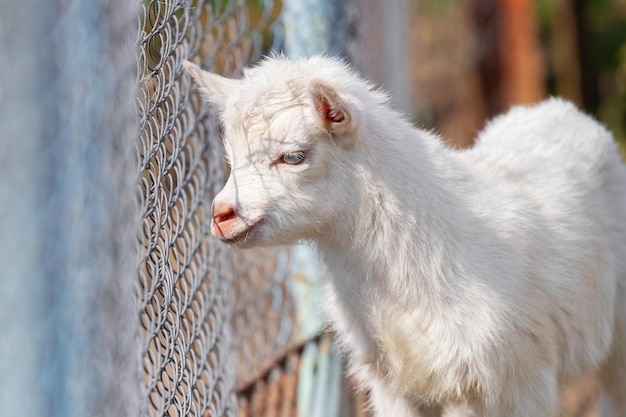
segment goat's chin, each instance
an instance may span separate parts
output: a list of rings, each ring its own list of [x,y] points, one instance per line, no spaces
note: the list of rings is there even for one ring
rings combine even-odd
[[[247,227],[241,227],[225,232],[217,233],[213,229],[213,233],[221,242],[241,248],[249,248],[263,245],[263,221],[259,221]]]
[[[264,247],[277,246],[286,243],[278,238],[271,227],[269,227],[268,222],[261,220],[246,228],[236,231],[233,233],[227,233],[223,236],[213,233],[221,242],[230,245],[243,249],[263,246]]]
[[[223,243],[243,249],[258,247],[286,246],[301,243],[312,238],[301,225],[290,225],[284,224],[278,225],[271,216],[265,216],[249,224],[237,223],[233,227],[228,230],[221,230],[213,224],[212,233],[216,237]]]

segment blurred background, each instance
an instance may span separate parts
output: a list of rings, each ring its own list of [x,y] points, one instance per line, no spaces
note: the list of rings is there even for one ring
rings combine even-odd
[[[413,116],[426,125],[435,127],[444,137],[456,146],[468,146],[487,118],[504,111],[514,104],[535,102],[552,95],[566,98],[600,119],[623,144],[625,138],[626,124],[626,0],[498,0],[442,1],[422,0],[407,2],[410,19],[408,33],[409,73],[413,97]]]

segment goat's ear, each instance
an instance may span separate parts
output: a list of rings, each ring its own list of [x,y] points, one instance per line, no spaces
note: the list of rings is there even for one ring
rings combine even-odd
[[[231,93],[238,85],[240,81],[224,77],[204,70],[189,61],[185,60],[182,63],[187,72],[191,75],[198,85],[200,90],[210,103],[221,109],[224,107],[226,100]]]
[[[352,117],[346,104],[341,98],[337,91],[323,81],[317,80],[313,80],[310,85],[310,92],[316,112],[321,122],[324,129],[334,136],[349,135],[353,124]]]

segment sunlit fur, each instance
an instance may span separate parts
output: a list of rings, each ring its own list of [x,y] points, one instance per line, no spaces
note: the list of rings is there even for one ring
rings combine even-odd
[[[626,172],[611,136],[602,126],[565,101],[552,99],[532,107],[516,107],[489,123],[471,150],[455,151],[445,147],[436,135],[416,128],[390,107],[386,96],[338,61],[324,56],[296,61],[274,56],[246,71],[241,81],[227,80],[186,64],[209,101],[220,109],[225,128],[224,146],[232,167],[231,176],[214,201],[234,206],[239,219],[229,232],[237,246],[274,245],[306,240],[317,246],[328,278],[326,301],[327,316],[348,356],[351,372],[361,387],[370,389],[375,416],[406,417],[420,415],[464,415],[469,407],[475,415],[489,417],[550,417],[559,415],[559,388],[586,373],[599,371],[603,384],[603,417],[626,416]],[[319,82],[334,91],[350,117],[345,124],[332,131],[316,109],[311,87]],[[282,153],[305,150],[307,159],[297,166],[278,162]]]

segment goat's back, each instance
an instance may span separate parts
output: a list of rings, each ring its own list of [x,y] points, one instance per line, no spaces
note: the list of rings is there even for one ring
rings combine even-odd
[[[611,134],[602,126],[569,103],[555,98],[535,106],[517,107],[493,120],[479,136],[475,147],[460,154],[483,186],[474,210],[487,212],[484,217],[494,219],[491,226],[501,235],[523,237],[528,240],[515,246],[523,248],[528,268],[526,279],[539,285],[551,310],[545,312],[553,324],[556,344],[567,353],[561,364],[562,376],[567,379],[598,365],[609,348],[613,331],[615,303],[620,302],[617,281],[626,281],[626,169],[619,157]],[[526,304],[532,307],[532,299]]]

